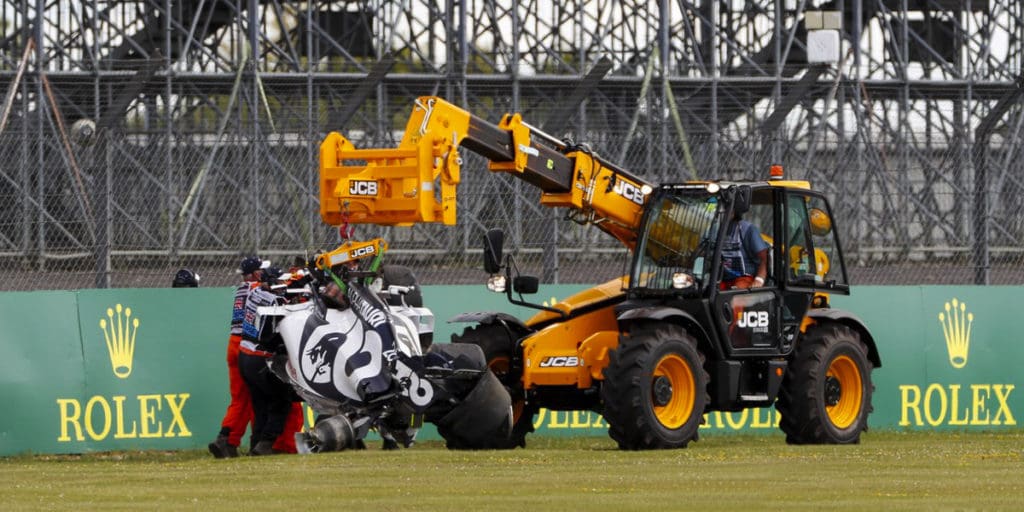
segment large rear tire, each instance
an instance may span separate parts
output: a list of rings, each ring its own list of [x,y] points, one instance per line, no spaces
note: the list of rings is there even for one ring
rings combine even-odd
[[[867,349],[856,332],[845,326],[834,324],[819,324],[809,328],[794,353],[776,405],[781,415],[780,427],[786,434],[787,444],[851,444],[859,442],[861,432],[867,430],[867,417],[873,409],[872,398],[874,387],[871,378],[872,365],[867,357]]]
[[[512,427],[510,436],[505,439],[494,439],[490,449],[512,449],[526,446],[525,436],[534,431],[533,418],[540,408],[536,404],[527,402],[520,374],[513,369],[512,361],[516,339],[503,325],[493,323],[479,325],[465,329],[461,335],[456,334],[452,336],[452,343],[462,343],[475,344],[482,349],[487,365],[509,393],[512,400]]]
[[[511,429],[511,402],[507,392],[491,371],[484,370],[474,389],[457,405],[443,417],[434,421],[439,433],[446,441],[446,447],[455,450],[469,450],[494,449],[499,440],[507,439]]]
[[[603,415],[609,426],[609,434],[618,444],[620,449],[631,450],[682,448],[698,438],[698,431],[708,399],[708,376],[703,367],[704,357],[697,347],[697,341],[682,328],[674,325],[663,325],[655,327],[641,327],[620,337],[619,347],[609,353],[609,364],[604,371],[604,382],[602,386]]]

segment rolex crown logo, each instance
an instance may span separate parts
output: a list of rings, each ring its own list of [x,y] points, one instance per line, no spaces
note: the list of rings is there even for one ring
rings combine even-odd
[[[959,369],[964,367],[967,362],[971,331],[974,317],[972,313],[966,312],[966,305],[955,298],[950,302],[945,303],[945,313],[939,313],[938,317],[943,329],[950,363],[953,367]]]
[[[107,308],[107,318],[100,320],[99,324],[104,334],[113,372],[119,378],[124,379],[131,375],[136,336],[140,320],[132,317],[132,308],[123,308],[121,304],[117,304],[114,308]]]

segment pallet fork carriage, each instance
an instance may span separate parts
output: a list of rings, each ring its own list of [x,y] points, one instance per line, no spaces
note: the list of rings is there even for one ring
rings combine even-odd
[[[605,416],[611,437],[624,449],[677,448],[695,440],[705,412],[776,406],[781,415],[780,426],[790,443],[856,443],[867,426],[873,390],[870,372],[881,364],[875,341],[864,324],[850,313],[829,307],[829,293],[849,294],[849,285],[828,201],[805,181],[785,180],[774,166],[771,179],[730,182],[709,180],[655,185],[593,153],[589,148],[560,141],[524,122],[519,114],[507,114],[496,126],[436,97],[419,97],[398,148],[358,149],[342,135],[331,132],[322,143],[320,155],[321,217],[329,224],[364,223],[404,226],[420,223],[456,223],[456,198],[462,170],[461,149],[487,157],[490,171],[509,173],[540,189],[540,204],[567,209],[569,218],[605,231],[633,252],[629,275],[592,287],[549,307],[525,302],[521,294],[536,292],[537,278],[516,274],[511,257],[502,253],[503,235],[494,229],[484,237],[484,268],[490,273],[489,288],[506,293],[511,302],[540,310],[526,322],[498,312],[466,313],[455,320],[472,324],[452,340],[481,346],[492,369],[512,395],[515,413],[512,436],[492,441],[495,448],[525,447],[525,436],[533,430],[532,415],[542,407],[558,410],[594,410]],[[767,279],[761,288],[726,289],[722,255],[732,220],[741,216],[757,224],[770,248]]]

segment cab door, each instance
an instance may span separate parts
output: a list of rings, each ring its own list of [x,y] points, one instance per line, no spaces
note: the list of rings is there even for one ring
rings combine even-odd
[[[783,325],[784,339],[787,343],[792,341],[806,313],[817,300],[818,306],[827,304],[827,293],[848,293],[848,283],[839,244],[831,223],[832,213],[824,197],[807,190],[786,190],[784,199],[783,236],[779,245],[782,264],[780,270],[780,282],[783,292]]]
[[[778,237],[777,228],[782,219],[776,204],[782,200],[777,191],[770,187],[752,190],[749,208],[741,217],[755,225],[769,246],[768,272],[765,284],[761,288],[739,289],[720,288],[715,294],[712,301],[713,315],[721,336],[729,343],[725,349],[731,355],[760,355],[776,353],[780,350],[782,329],[781,302],[783,298],[778,277],[779,248],[772,241]]]
[[[802,190],[790,190],[785,192],[783,204],[783,222],[778,244],[780,283],[783,290],[783,307],[781,313],[784,344],[789,344],[794,340],[804,317],[810,306],[815,292],[812,286],[817,269],[813,258],[814,248],[809,224],[808,209],[809,196]]]

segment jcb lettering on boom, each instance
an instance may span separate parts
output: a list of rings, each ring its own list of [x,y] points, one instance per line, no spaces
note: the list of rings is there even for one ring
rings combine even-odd
[[[644,204],[644,194],[641,188],[625,181],[617,181],[612,190],[617,194],[639,205]]]

